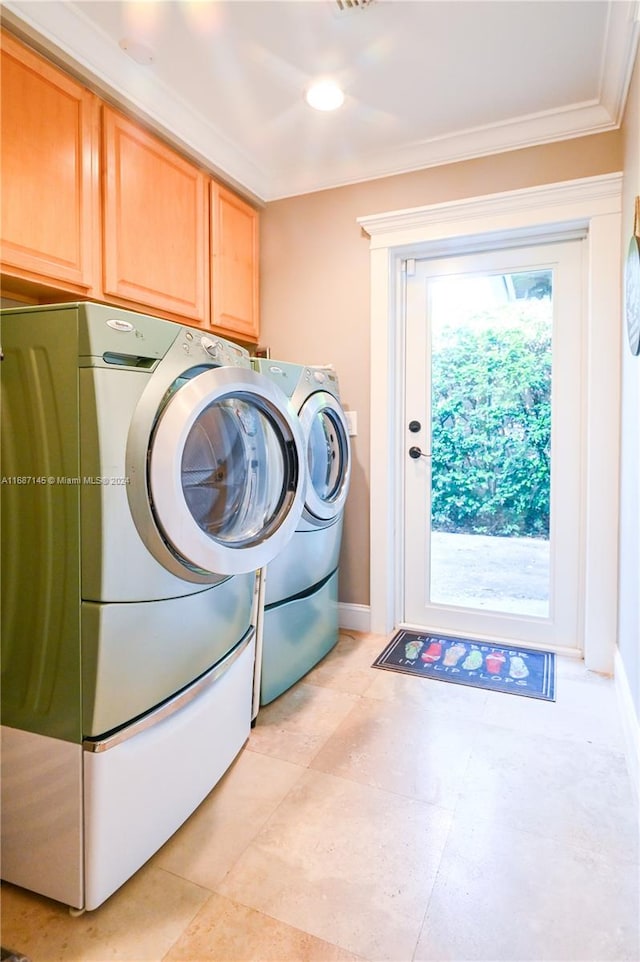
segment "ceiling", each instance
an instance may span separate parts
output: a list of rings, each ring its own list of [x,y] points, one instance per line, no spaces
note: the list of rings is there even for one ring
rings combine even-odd
[[[243,0],[156,2],[7,0],[2,6],[3,20],[80,74],[100,92],[139,113],[183,148],[246,192],[264,201],[512,149],[614,129],[620,124],[637,43],[639,3],[616,0],[355,0],[363,5],[341,12],[338,0]],[[335,113],[314,112],[302,99],[307,84],[317,77],[331,77],[344,86],[345,105]],[[141,65],[120,47],[121,40],[153,58]]]

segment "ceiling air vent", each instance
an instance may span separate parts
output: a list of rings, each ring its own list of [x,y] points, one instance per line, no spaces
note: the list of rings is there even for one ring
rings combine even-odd
[[[335,0],[335,4],[339,13],[347,13],[364,9],[372,4],[375,0]]]

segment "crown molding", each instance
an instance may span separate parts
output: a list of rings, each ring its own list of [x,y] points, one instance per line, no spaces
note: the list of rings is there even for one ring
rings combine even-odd
[[[621,124],[638,47],[640,32],[640,2],[636,0],[629,2],[619,2],[610,2],[602,69],[599,101],[607,111],[616,127]]]
[[[505,122],[471,128],[451,135],[423,140],[397,147],[391,152],[360,156],[355,160],[331,166],[323,177],[296,169],[281,172],[272,178],[270,200],[377,179],[510,151],[606,132],[619,128],[622,120],[640,37],[640,0],[612,0],[609,7],[606,37],[602,62],[599,97],[592,101],[573,105],[558,111],[548,111],[516,118]]]
[[[359,157],[339,165],[333,164],[325,178],[319,178],[316,173],[291,169],[273,179],[270,200],[377,179],[496,154],[609,131],[617,127],[607,110],[600,104],[593,102],[558,111],[551,111],[497,124],[473,128],[449,136],[435,138],[397,147],[393,152]]]
[[[598,99],[556,111],[549,111],[402,145],[391,150],[340,161],[318,170],[302,166],[267,170],[154,75],[152,68],[138,66],[74,5],[60,0],[33,3],[28,0],[6,0],[2,5],[2,19],[12,29],[61,64],[111,102],[133,113],[169,141],[235,188],[265,202],[424,169],[523,148],[609,131],[620,125],[636,53],[640,29],[638,0],[611,0]]]

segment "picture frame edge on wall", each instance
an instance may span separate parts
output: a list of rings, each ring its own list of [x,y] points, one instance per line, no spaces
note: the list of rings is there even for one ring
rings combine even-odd
[[[640,197],[636,197],[635,203],[634,224],[633,232],[627,251],[624,274],[624,313],[628,344],[632,355],[636,356],[640,355]]]

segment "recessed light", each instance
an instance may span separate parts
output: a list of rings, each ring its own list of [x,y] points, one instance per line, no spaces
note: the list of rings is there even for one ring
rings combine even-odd
[[[323,111],[331,111],[340,107],[344,101],[344,94],[341,88],[334,81],[328,80],[323,80],[312,84],[307,90],[305,94],[305,98],[308,104],[315,109]]]

